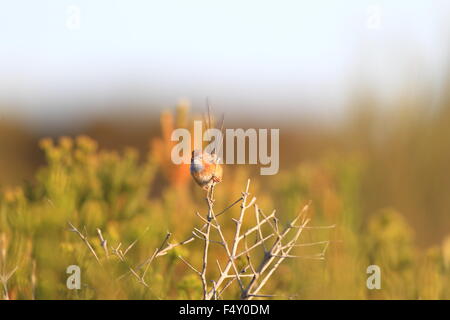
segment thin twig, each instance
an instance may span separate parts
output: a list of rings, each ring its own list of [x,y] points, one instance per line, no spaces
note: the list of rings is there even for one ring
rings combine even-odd
[[[69,225],[71,229],[69,230],[72,232],[76,233],[83,241],[92,253],[99,264],[100,264],[100,261],[94,249],[89,242],[86,235],[84,235],[70,222],[68,222]]]
[[[106,258],[109,258],[109,253],[107,245],[107,240],[105,240],[100,229],[98,227],[97,229],[97,233],[100,240],[101,245],[105,252]]]
[[[210,241],[209,240],[211,228],[211,221],[214,215],[213,209],[214,199],[214,182],[209,188],[206,200],[208,205],[207,221],[206,228],[206,232],[204,233],[205,239],[204,244],[203,259],[202,268],[200,273],[200,277],[202,282],[203,290],[203,298],[207,300],[208,291],[208,287],[207,282],[206,275],[208,260],[208,253]]]

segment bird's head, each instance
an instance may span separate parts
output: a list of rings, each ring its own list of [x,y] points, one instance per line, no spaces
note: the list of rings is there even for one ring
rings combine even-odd
[[[203,155],[201,151],[197,149],[194,149],[192,152],[191,161],[193,161],[197,159],[200,160],[202,159]]]

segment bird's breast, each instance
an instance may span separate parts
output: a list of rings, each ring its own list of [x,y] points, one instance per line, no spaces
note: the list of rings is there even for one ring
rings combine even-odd
[[[192,173],[196,173],[202,171],[204,168],[204,166],[200,163],[192,161],[190,166],[190,170]]]

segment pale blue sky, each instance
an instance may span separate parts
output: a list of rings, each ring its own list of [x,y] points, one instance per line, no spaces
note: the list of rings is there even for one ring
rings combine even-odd
[[[74,116],[81,118],[97,113],[121,111],[120,107],[111,107],[109,101],[129,97],[134,101],[152,101],[157,108],[170,106],[183,97],[190,99],[199,107],[203,107],[205,96],[210,96],[217,108],[238,111],[243,109],[258,110],[264,115],[270,116],[281,111],[320,114],[338,114],[355,84],[364,76],[387,100],[401,88],[416,81],[428,83],[433,90],[438,90],[442,78],[449,69],[450,5],[449,0],[408,0],[372,1],[359,0],[273,1],[229,1],[66,0],[2,0],[0,6],[0,100],[2,112],[19,114],[39,122],[62,121]],[[68,28],[66,24],[72,13],[71,5],[80,10],[80,29]],[[370,24],[379,18],[379,28]]]

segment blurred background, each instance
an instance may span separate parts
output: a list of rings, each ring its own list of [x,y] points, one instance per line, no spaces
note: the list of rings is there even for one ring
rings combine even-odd
[[[183,201],[166,195],[186,184],[186,197],[198,197],[193,184],[167,163],[168,130],[174,125],[191,126],[188,120],[204,112],[208,96],[217,115],[225,112],[225,127],[230,128],[280,128],[280,174],[274,177],[258,177],[251,166],[225,168],[228,176],[254,176],[259,190],[266,193],[268,205],[292,212],[309,197],[316,202],[315,217],[324,224],[339,223],[349,230],[335,237],[350,239],[361,247],[349,249],[355,257],[340,260],[333,272],[350,266],[354,260],[376,262],[384,238],[407,243],[407,258],[395,258],[395,272],[419,263],[414,254],[431,250],[442,276],[448,277],[450,251],[450,172],[450,4],[447,0],[347,1],[226,1],[128,1],[50,0],[34,1],[19,0],[0,3],[0,187],[9,197],[16,186],[46,184],[39,172],[51,169],[47,143],[47,161],[39,142],[42,138],[86,135],[97,141],[100,150],[136,150],[142,164],[149,153],[155,167],[155,179],[145,185],[145,199]],[[393,290],[386,297],[449,297],[438,284],[421,295],[419,286],[402,295]],[[318,290],[299,286],[304,297],[320,297]],[[357,287],[345,297],[366,298]],[[239,193],[244,184],[226,186],[222,187]],[[180,207],[195,212],[189,201]],[[421,266],[432,268],[426,259]]]

